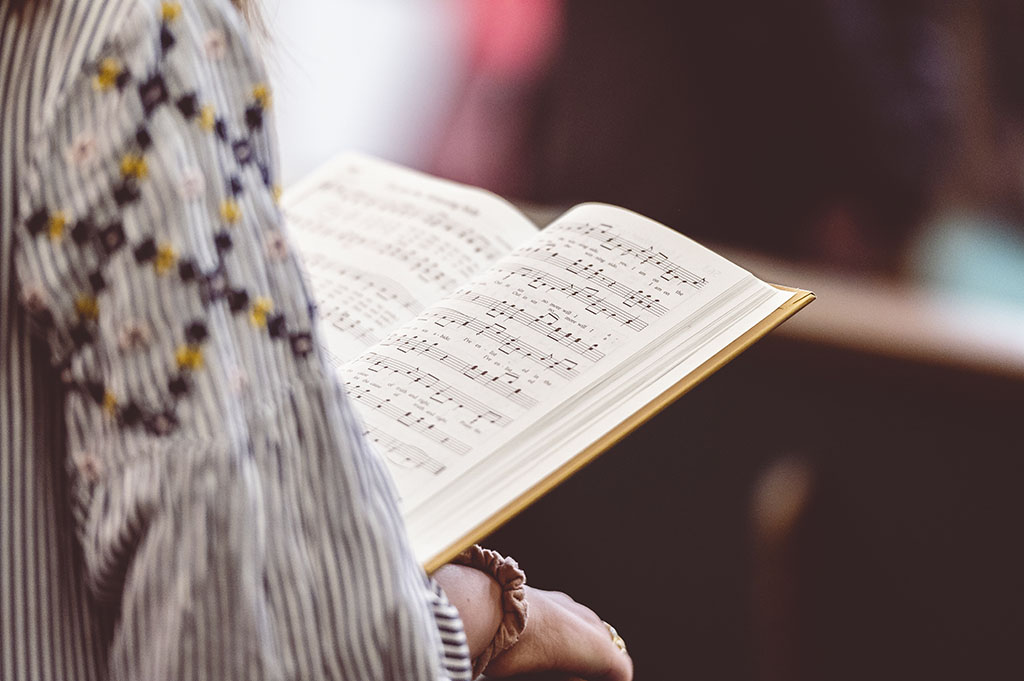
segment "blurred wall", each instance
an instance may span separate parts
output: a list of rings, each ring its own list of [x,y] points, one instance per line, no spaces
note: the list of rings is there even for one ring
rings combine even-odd
[[[360,150],[408,165],[422,166],[433,151],[433,142],[445,120],[464,65],[465,19],[458,0],[423,2],[339,0],[268,0],[266,12],[271,33],[268,53],[282,153],[283,182],[288,185],[331,156],[345,149]]]

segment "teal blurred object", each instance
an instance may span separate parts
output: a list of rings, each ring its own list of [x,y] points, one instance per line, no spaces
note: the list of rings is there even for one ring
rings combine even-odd
[[[946,293],[1010,303],[1024,307],[1024,227],[1004,220],[973,214],[951,214],[932,223],[910,251],[910,266],[913,273],[923,284]]]

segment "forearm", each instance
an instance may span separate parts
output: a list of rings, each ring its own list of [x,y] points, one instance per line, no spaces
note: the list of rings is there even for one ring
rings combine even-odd
[[[501,588],[493,578],[477,569],[459,565],[449,564],[439,569],[433,576],[444,590],[451,604],[456,607],[463,622],[471,658],[477,658],[494,638],[502,618],[501,601]]]

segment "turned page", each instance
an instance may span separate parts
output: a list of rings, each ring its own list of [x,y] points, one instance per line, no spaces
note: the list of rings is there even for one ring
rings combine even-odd
[[[764,318],[786,297],[731,263],[667,228],[627,210],[589,203],[576,208],[355,359],[342,368],[341,375],[366,424],[368,436],[390,463],[410,526],[419,526],[417,509],[429,501],[432,508],[470,503],[469,499],[449,492],[481,466],[513,472],[517,460],[493,462],[488,456],[519,438],[543,438],[548,428],[563,426],[577,416],[564,409],[585,392],[608,388],[608,381],[632,361],[642,368],[658,358],[658,340],[669,336],[688,353],[671,363],[704,356],[743,332],[732,327],[735,309],[761,305]],[[496,489],[477,486],[475,497],[494,495]],[[704,340],[729,332],[706,348]],[[597,425],[610,429],[622,420]]]
[[[507,202],[488,192],[440,179],[352,152],[335,158],[287,191],[281,202],[291,235],[304,263],[321,316],[321,340],[336,366],[351,359],[457,287],[536,233],[535,226]]]

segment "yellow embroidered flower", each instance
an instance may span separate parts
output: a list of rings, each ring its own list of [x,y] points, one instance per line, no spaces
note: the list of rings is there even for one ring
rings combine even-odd
[[[271,189],[272,198],[275,204],[280,202],[281,197],[282,193],[282,189],[280,185],[275,184]]]
[[[77,313],[80,318],[88,320],[97,320],[99,311],[98,301],[96,297],[88,294],[81,294],[76,298],[75,307]]]
[[[257,297],[252,306],[250,314],[250,318],[253,325],[259,328],[266,326],[267,321],[267,317],[273,310],[273,304],[272,300],[266,297]]]
[[[94,87],[98,90],[104,91],[113,88],[117,83],[118,79],[122,72],[122,65],[118,59],[111,57],[103,59],[100,63],[98,73],[94,80]]]
[[[105,412],[112,416],[115,413],[118,403],[115,395],[108,390],[104,393],[102,407]]]
[[[176,19],[180,16],[182,9],[180,2],[165,2],[167,1],[161,3],[161,17],[163,21],[168,22],[174,21]]]
[[[154,269],[160,275],[164,275],[174,267],[177,259],[177,254],[171,245],[166,243],[159,246],[154,261]]]
[[[203,368],[204,360],[202,350],[199,346],[188,344],[180,345],[176,352],[176,362],[179,369],[197,370]]]
[[[131,153],[123,155],[120,166],[122,178],[142,179],[148,176],[148,166],[145,159],[142,155]]]
[[[255,85],[252,91],[252,95],[254,99],[262,108],[266,109],[270,108],[272,99],[269,88],[265,83]]]
[[[51,239],[56,241],[62,238],[66,224],[66,217],[64,213],[60,211],[56,211],[50,215],[48,226],[48,232]]]
[[[230,199],[225,199],[221,205],[221,215],[224,221],[230,224],[234,224],[241,218],[241,209],[237,201]]]
[[[199,125],[202,130],[209,132],[214,129],[216,122],[216,116],[214,108],[210,105],[204,105],[200,112],[199,121]]]

